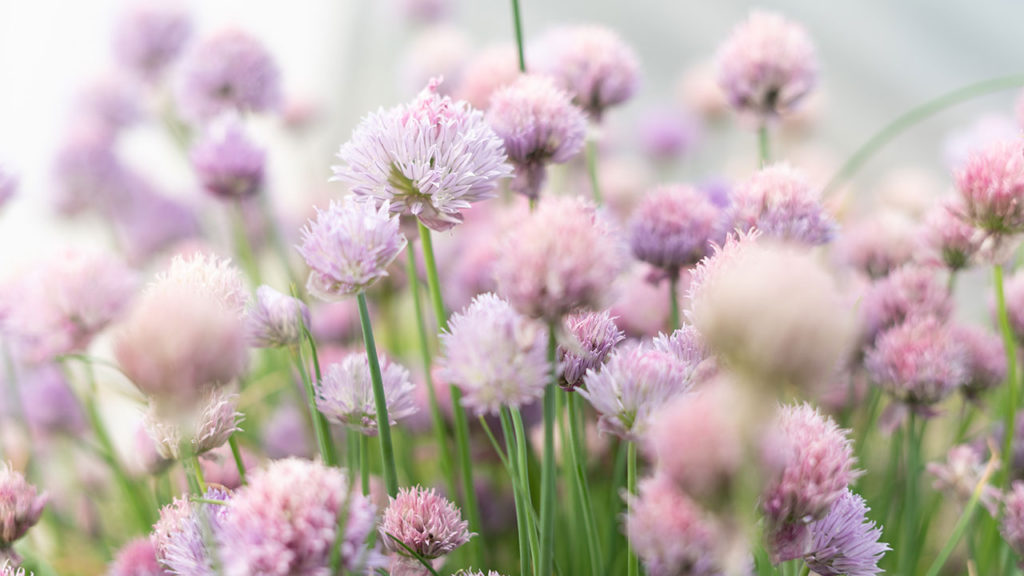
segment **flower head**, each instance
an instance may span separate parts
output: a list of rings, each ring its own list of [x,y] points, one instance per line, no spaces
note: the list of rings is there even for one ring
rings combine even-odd
[[[625,530],[631,543],[650,576],[710,576],[717,573],[713,550],[716,545],[716,528],[695,502],[677,490],[669,478],[661,476],[641,480],[638,487],[638,496],[627,495],[629,509],[625,517]]]
[[[913,260],[919,246],[917,239],[918,227],[904,214],[889,210],[867,219],[858,222],[846,228],[836,244],[836,249],[839,261],[852,267],[870,278],[881,278]]]
[[[400,231],[398,218],[390,215],[388,201],[376,208],[371,200],[359,199],[349,196],[339,203],[332,201],[328,211],[318,211],[317,220],[311,222],[303,231],[303,241],[299,251],[311,269],[307,287],[314,296],[327,301],[336,300],[362,291],[387,274],[386,268],[405,248],[407,241]]]
[[[192,24],[186,11],[177,3],[164,0],[152,0],[135,3],[121,14],[115,28],[113,41],[115,56],[125,68],[141,78],[151,80],[157,79],[179,55],[192,32]]]
[[[922,236],[923,245],[931,252],[931,259],[940,262],[953,271],[966,268],[981,248],[982,243],[978,230],[963,219],[964,209],[959,199],[950,199],[938,205],[926,214]]]
[[[873,576],[883,571],[877,566],[890,546],[879,541],[883,530],[867,519],[868,509],[862,497],[847,490],[835,502],[827,515],[810,525],[811,539],[810,552],[804,556],[804,560],[813,572],[822,576]]]
[[[309,327],[311,322],[309,309],[301,300],[281,293],[269,286],[263,285],[257,289],[253,306],[249,309],[247,319],[249,341],[253,346],[263,348],[291,346],[298,343],[302,336],[302,330]]]
[[[646,154],[653,159],[666,162],[675,160],[688,154],[696,147],[702,137],[702,127],[700,121],[689,113],[679,109],[667,107],[663,109],[656,109],[646,114],[641,120],[638,127],[639,144]]]
[[[343,163],[332,167],[334,179],[349,183],[355,195],[370,197],[388,207],[392,213],[415,215],[425,226],[438,231],[447,230],[462,221],[462,211],[473,203],[494,197],[498,180],[511,175],[501,140],[484,120],[483,114],[461,101],[456,102],[438,93],[440,79],[431,81],[412,103],[370,114],[354,131],[351,140],[342,146],[337,156]]]
[[[175,256],[167,270],[157,275],[149,290],[155,292],[166,286],[180,286],[194,293],[203,295],[215,299],[226,309],[239,315],[243,315],[249,301],[248,291],[241,273],[237,267],[233,266],[229,259],[222,259],[208,253],[199,252],[186,256]]]
[[[392,553],[401,556],[407,556],[408,552],[398,542],[409,548],[424,559],[431,560],[447,555],[457,548],[467,543],[473,535],[468,530],[468,522],[463,519],[457,507],[450,501],[438,494],[432,489],[414,487],[400,489],[397,496],[393,497],[383,515],[379,529],[384,547]]]
[[[953,302],[946,287],[937,278],[934,269],[912,266],[906,266],[877,281],[866,290],[861,307],[861,313],[865,334],[869,340],[873,340],[881,332],[911,319],[931,316],[943,320],[952,316]]]
[[[576,310],[601,308],[608,295],[609,287],[624,265],[623,246],[591,204],[577,198],[558,197],[547,199],[524,220],[511,228],[503,239],[503,249],[493,268],[499,294],[507,299],[518,310],[532,317],[555,321]]]
[[[746,20],[736,26],[717,52],[718,82],[733,108],[741,112],[749,112],[761,117],[769,117],[791,111],[817,84],[818,64],[815,49],[807,32],[802,26],[775,13],[752,11]]]
[[[21,473],[14,470],[10,464],[0,463],[0,554],[8,552],[15,541],[19,540],[39,521],[48,499],[46,494],[40,494],[35,486],[29,483]]]
[[[540,325],[516,312],[507,302],[489,293],[476,297],[466,309],[451,318],[448,332],[441,335],[442,356],[440,378],[458,387],[463,393],[463,404],[478,414],[495,414],[504,406],[516,407],[530,403],[541,396],[550,377],[551,368],[546,357],[547,331]]]
[[[231,121],[212,125],[190,152],[192,164],[204,188],[216,197],[229,200],[234,200],[254,195],[259,191],[263,183],[264,175],[265,155],[264,150],[252,142],[239,123]]]
[[[873,379],[887,392],[897,399],[910,405],[921,408],[933,405],[943,400],[967,381],[967,352],[962,342],[958,340],[952,327],[933,317],[924,317],[905,322],[881,334],[867,354],[865,364]]]
[[[672,274],[683,268],[690,267],[712,252],[712,242],[720,241],[724,224],[722,211],[705,193],[686,185],[667,185],[656,188],[645,195],[631,217],[628,225],[630,246],[635,257]]]
[[[65,374],[56,363],[30,367],[17,376],[24,418],[36,438],[47,438],[56,434],[76,435],[84,431],[86,427],[85,416],[78,399],[69,386]]]
[[[215,390],[208,393],[193,406],[183,410],[176,406],[171,409],[157,402],[151,402],[144,421],[147,431],[154,443],[158,453],[165,459],[180,459],[183,444],[188,442],[190,454],[199,455],[224,445],[233,433],[238,431],[242,416],[237,410],[238,396],[225,390]]]
[[[966,397],[976,399],[985,392],[994,389],[1003,384],[1007,374],[1007,359],[1004,345],[1000,336],[988,330],[975,326],[955,325],[953,329],[956,337],[964,345],[966,352],[966,366],[968,377],[961,390]]]
[[[1024,482],[1014,481],[1009,492],[1005,495],[1003,500],[1005,508],[1000,531],[1006,541],[1018,556],[1024,556]]]
[[[967,445],[956,445],[948,451],[945,463],[933,462],[928,462],[926,469],[934,477],[933,488],[938,491],[955,498],[962,504],[967,504],[984,475],[985,466],[981,452],[973,446]],[[985,484],[981,494],[980,501],[990,512],[995,517],[998,511],[998,503],[1000,496],[999,490],[990,484]]]
[[[558,346],[557,353],[562,386],[570,391],[583,384],[584,377],[589,370],[599,371],[614,347],[625,338],[625,334],[617,327],[614,317],[608,312],[586,312],[570,315],[564,320],[564,328],[573,341],[569,344]]]
[[[964,165],[956,174],[956,185],[964,206],[966,219],[977,227],[991,234],[1014,234],[1024,231],[1024,144],[1017,139],[996,142],[972,154]]]
[[[812,245],[824,244],[830,242],[836,231],[836,223],[825,211],[818,193],[803,174],[788,164],[782,163],[763,168],[737,187],[733,193],[730,214],[733,226],[744,232],[756,227],[766,237]]]
[[[154,546],[148,538],[140,538],[131,541],[121,548],[107,572],[107,576],[168,576],[167,572],[158,563]]]
[[[520,75],[515,45],[501,44],[484,48],[474,55],[465,65],[455,94],[458,99],[467,101],[474,109],[485,110],[489,108],[492,95],[499,89],[513,83]]]
[[[186,497],[176,499],[161,509],[159,521],[154,525],[150,540],[154,548],[157,560],[170,573],[179,576],[214,576],[219,573],[214,569],[215,563],[214,552],[205,536],[207,529],[214,534],[218,533],[229,514],[229,507],[218,504],[202,503],[193,503]],[[227,501],[231,499],[231,495],[217,488],[209,488],[203,497],[208,500]]]
[[[718,370],[717,362],[710,349],[697,329],[689,324],[685,324],[668,335],[660,334],[651,342],[655,348],[668,353],[672,355],[685,366],[692,380],[696,384],[706,381],[717,374]]]
[[[486,117],[489,124],[503,141],[508,158],[515,168],[515,177],[511,185],[512,189],[531,198],[537,198],[545,180],[547,163],[566,163],[582,150],[587,127],[585,114],[572,103],[570,95],[558,88],[549,76],[524,75],[511,84],[494,91]]]
[[[316,402],[319,409],[329,421],[348,426],[364,434],[375,435],[378,430],[377,413],[372,388],[370,368],[366,353],[351,353],[340,361],[329,366],[321,382],[315,384]],[[387,412],[391,425],[417,411],[413,394],[415,387],[411,382],[409,372],[404,367],[381,356],[379,360]]]

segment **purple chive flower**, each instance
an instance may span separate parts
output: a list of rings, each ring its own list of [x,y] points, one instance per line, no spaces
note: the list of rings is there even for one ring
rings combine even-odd
[[[723,226],[723,213],[705,193],[686,185],[664,185],[656,188],[645,195],[629,221],[629,240],[634,257],[676,275],[680,269],[690,267],[712,252],[712,241],[719,241]]]
[[[160,512],[160,518],[154,526],[150,537],[158,562],[170,573],[179,576],[214,576],[219,573],[213,568],[218,562],[214,555],[216,551],[211,549],[206,533],[218,534],[229,515],[229,506],[205,503],[193,503],[186,497],[174,499],[172,503],[163,507]],[[215,488],[209,488],[204,495],[205,499],[227,502],[231,500],[231,494]]]
[[[165,0],[150,1],[134,3],[121,14],[115,26],[113,44],[115,58],[128,70],[140,78],[150,81],[156,80],[180,54],[192,32],[192,24],[186,11],[178,3]]]
[[[941,203],[927,213],[922,234],[922,242],[930,252],[927,263],[937,262],[942,264],[952,271],[957,271],[968,267],[974,257],[981,248],[981,235],[977,229],[963,219],[964,209],[960,201],[954,198]]]
[[[75,215],[89,208],[109,211],[123,200],[121,180],[126,169],[117,157],[114,150],[114,137],[109,129],[94,121],[83,121],[72,126],[58,150],[54,159],[53,172],[55,189],[52,201],[55,209],[63,215]]]
[[[156,551],[151,541],[147,538],[140,538],[131,541],[122,547],[109,567],[106,576],[168,576],[168,572],[157,562]]]
[[[370,369],[366,353],[351,353],[340,361],[328,367],[321,382],[316,383],[316,404],[322,414],[330,421],[347,426],[367,435],[376,435],[378,430],[377,413],[372,389]],[[416,412],[417,408],[413,394],[415,387],[411,382],[409,372],[404,367],[381,356],[379,360],[388,416],[392,425]]]
[[[972,154],[962,168],[956,172],[956,186],[964,205],[966,220],[991,235],[1015,234],[1024,231],[1024,145],[1017,138],[994,143]]]
[[[961,342],[965,348],[967,379],[961,390],[965,397],[976,400],[983,394],[1000,386],[1004,383],[1007,373],[1007,359],[1002,339],[999,335],[988,330],[976,326],[954,325],[955,338]]]
[[[664,108],[655,110],[645,115],[641,120],[638,127],[640,146],[648,156],[658,161],[671,161],[688,154],[697,144],[701,136],[701,126],[698,120],[682,110],[671,108]]]
[[[883,530],[867,519],[868,508],[862,497],[847,490],[835,501],[826,517],[811,524],[811,551],[803,558],[812,572],[821,576],[873,576],[882,572],[878,565],[887,550],[892,549],[880,540]]]
[[[387,276],[387,267],[404,249],[407,243],[399,228],[399,218],[391,216],[387,200],[376,208],[371,200],[348,196],[341,203],[332,201],[327,211],[318,211],[316,221],[311,221],[303,231],[303,243],[298,249],[311,270],[307,286],[311,294],[325,301],[334,301],[361,292],[383,277]]]
[[[546,168],[549,163],[564,163],[576,156],[583,148],[588,121],[582,110],[572,103],[570,95],[558,88],[549,76],[524,75],[506,87],[498,89],[492,96],[486,118],[491,127],[503,141],[508,158],[515,168],[515,176],[510,185],[511,189],[533,199],[537,198],[546,179]]]
[[[438,93],[440,79],[434,79],[412,103],[370,114],[354,131],[351,140],[342,146],[337,156],[343,163],[332,167],[334,179],[349,183],[356,195],[372,197],[378,204],[385,204],[393,213],[416,216],[426,227],[439,231],[449,229],[462,221],[462,212],[473,203],[494,197],[498,180],[511,174],[500,139],[484,120],[483,114],[461,101],[456,102]]]
[[[854,468],[856,461],[847,430],[839,428],[833,420],[807,403],[781,407],[765,449],[765,458],[772,470],[762,496],[761,505],[767,521],[766,534],[774,563],[784,562],[813,552],[809,524],[824,517],[846,491],[848,486],[859,474]]]
[[[903,265],[912,262],[920,247],[917,240],[918,226],[903,214],[891,211],[884,211],[879,214],[846,227],[836,244],[839,261],[852,267],[870,278],[881,278]]]
[[[39,494],[36,487],[29,483],[23,475],[12,468],[10,464],[0,462],[0,559],[6,557],[15,562],[19,562],[19,557],[12,547],[15,541],[19,540],[39,521],[48,499],[46,494]]]
[[[251,140],[237,121],[227,121],[210,127],[191,151],[191,161],[202,186],[215,197],[228,200],[235,200],[251,196],[259,192],[264,180],[265,152]]]
[[[731,197],[732,204],[729,210],[733,226],[744,232],[756,227],[765,237],[811,245],[820,245],[830,242],[835,235],[836,223],[825,211],[818,193],[803,174],[788,164],[782,163],[763,168],[737,187]]]
[[[294,405],[289,403],[276,406],[269,419],[262,427],[262,445],[267,457],[273,460],[291,457],[306,458],[312,458],[313,448],[304,413]]]
[[[154,443],[158,453],[165,459],[180,459],[182,444],[188,442],[192,455],[199,455],[224,445],[233,433],[240,430],[239,425],[243,416],[237,411],[238,395],[222,390],[215,390],[197,401],[195,405],[185,412],[170,411],[158,403],[151,402],[144,421],[147,431]]]
[[[671,354],[642,344],[631,344],[617,349],[612,353],[603,369],[599,371],[589,370],[585,378],[585,388],[579,388],[578,392],[587,399],[600,415],[599,427],[602,432],[613,434],[629,441],[637,441],[645,436],[654,412],[671,399],[689,390],[692,384],[687,378],[686,367]]]
[[[1013,482],[1010,490],[1003,498],[1005,509],[1001,523],[1000,532],[1005,540],[1019,557],[1024,557],[1024,482],[1018,481]],[[1018,559],[1018,565],[1024,564]]]
[[[347,513],[341,545],[341,566],[348,572],[369,573],[379,565],[379,553],[374,549],[366,549],[367,538],[374,525],[373,505],[367,498],[350,491],[345,470],[327,467],[319,463],[293,459],[275,461],[253,474],[248,485],[237,491],[232,499],[229,514],[224,520],[222,529],[216,534],[222,557],[223,576],[247,576],[254,574],[273,576],[310,576],[327,574],[338,535],[339,514]]]
[[[18,386],[25,419],[36,438],[47,439],[56,435],[76,435],[82,433],[86,427],[85,417],[79,400],[72,391],[62,370],[55,364],[45,364],[30,369],[18,376]]]
[[[132,443],[133,449],[132,470],[138,474],[155,476],[167,470],[175,461],[165,458],[158,451],[156,442],[150,436],[144,421],[136,427]]]
[[[625,333],[616,326],[615,319],[607,310],[603,312],[584,312],[567,316],[563,324],[565,331],[570,337],[571,343],[560,345],[557,350],[557,359],[559,364],[560,382],[564,389],[571,391],[583,384],[584,377],[589,370],[599,371],[614,347],[625,338]]]
[[[107,74],[94,79],[82,89],[76,100],[76,113],[96,123],[111,134],[116,134],[118,130],[126,128],[138,121],[143,115],[139,102],[140,98],[137,85],[126,77],[115,74]]]
[[[917,408],[926,410],[944,399],[967,382],[967,351],[962,342],[958,340],[951,326],[933,317],[912,319],[881,334],[865,357],[865,365],[869,373],[882,389],[900,401]]]
[[[590,203],[578,198],[558,197],[545,200],[527,217],[509,230],[503,239],[502,249],[494,267],[494,275],[500,294],[522,313],[551,322],[558,321],[567,314],[583,309],[600,309],[607,299],[610,286],[624,265],[624,245]]]
[[[579,25],[556,28],[546,33],[538,42],[538,56],[536,60],[541,72],[552,76],[559,85],[573,95],[575,103],[596,120],[600,121],[606,109],[625,102],[636,93],[639,82],[639,64],[635,52],[613,30],[597,25]]]
[[[802,26],[775,13],[758,11],[752,11],[746,20],[736,26],[717,52],[718,83],[733,108],[740,112],[748,112],[763,118],[771,117],[790,112],[817,84],[818,64],[815,49],[807,32]]]
[[[139,184],[122,204],[111,215],[113,228],[129,262],[138,263],[145,261],[157,253],[179,242],[198,236],[200,227],[196,213],[188,204],[155,191],[142,178],[134,178],[135,182]]]
[[[630,543],[643,563],[649,576],[709,576],[720,573],[714,558],[714,550],[718,544],[715,526],[705,515],[698,505],[675,487],[671,480],[662,476],[655,476],[641,481],[638,486],[638,496],[627,495],[628,511],[625,516],[625,530]]]
[[[698,330],[692,325],[687,324],[674,331],[669,335],[659,334],[652,342],[655,348],[668,353],[672,355],[685,366],[690,374],[690,378],[696,385],[709,380],[718,373],[717,361]]]
[[[433,560],[447,555],[459,547],[467,543],[474,534],[469,532],[467,521],[463,520],[459,510],[455,505],[432,489],[414,487],[400,489],[396,497],[392,497],[383,515],[379,528],[381,540],[386,550],[399,557],[407,557],[408,553],[399,542],[426,560]]]
[[[177,99],[183,115],[197,122],[205,122],[225,112],[262,112],[275,109],[281,102],[280,72],[272,56],[261,42],[249,34],[240,30],[231,29],[222,31],[203,40],[195,46],[183,63],[177,91]]]
[[[307,306],[301,300],[281,293],[269,286],[263,285],[257,289],[253,306],[249,309],[247,319],[249,345],[260,348],[285,347],[295,345],[301,340],[303,327],[307,329],[311,323],[310,314]]]
[[[458,387],[463,393],[462,403],[478,415],[495,414],[504,406],[517,407],[527,404],[542,396],[550,375],[551,368],[546,357],[547,333],[544,327],[521,315],[505,301],[489,293],[476,297],[464,311],[451,317],[448,332],[441,335],[442,353],[440,379]]]
[[[893,272],[888,276],[876,282],[867,289],[861,305],[861,313],[865,334],[869,341],[877,337],[881,332],[911,319],[929,316],[944,320],[951,316],[953,308],[952,299],[947,289],[936,276],[935,270],[921,267],[905,266]]]
[[[18,177],[10,171],[4,166],[0,164],[0,208],[9,201],[17,192],[19,181]]]
[[[487,47],[478,52],[466,63],[458,86],[455,91],[455,95],[458,99],[467,101],[473,108],[486,111],[489,107],[492,95],[499,89],[512,84],[520,76],[516,49],[514,45],[508,43]]]
[[[933,488],[938,491],[955,498],[962,504],[966,504],[984,475],[985,465],[982,453],[974,447],[969,445],[958,445],[951,448],[944,463],[934,462],[928,462],[926,469],[934,477]],[[980,501],[994,517],[998,515],[998,505],[1000,497],[1000,491],[992,485],[986,484],[982,490]]]

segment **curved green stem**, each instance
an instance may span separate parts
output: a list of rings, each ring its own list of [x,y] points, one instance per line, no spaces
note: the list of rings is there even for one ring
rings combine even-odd
[[[1024,75],[1018,74],[980,81],[954,90],[924,103],[899,116],[860,146],[846,161],[824,187],[823,194],[831,192],[857,172],[868,160],[884,146],[911,127],[946,109],[963,102],[988,94],[1012,88],[1024,86]]]
[[[592,136],[588,136],[586,142],[586,159],[588,174],[592,190],[593,198],[595,203],[600,206],[603,202],[599,181],[597,169],[597,145],[596,141]]]
[[[1004,403],[1005,407],[1004,422],[1003,463],[1002,470],[1008,487],[1012,475],[1008,473],[1011,469],[1013,455],[1012,448],[1018,400],[1018,391],[1016,342],[1010,325],[1004,289],[1003,269],[1002,265],[995,265],[993,273],[997,304],[998,321],[1005,349],[1007,360],[1007,396]]]
[[[520,72],[526,73],[526,67],[523,35],[519,3],[519,0],[511,0],[516,43],[519,68]]]
[[[388,413],[380,366],[370,319],[365,293],[361,291],[357,295],[363,337],[368,360],[374,397],[379,442],[381,453],[384,479],[387,492],[392,497],[396,496],[398,491],[398,485],[391,434],[390,419]]]
[[[243,460],[234,433],[229,437],[228,441],[239,476],[240,481],[243,485],[247,484],[247,479],[246,468]]]

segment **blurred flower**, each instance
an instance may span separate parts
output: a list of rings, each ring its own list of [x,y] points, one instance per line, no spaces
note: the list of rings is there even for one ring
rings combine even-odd
[[[385,203],[393,213],[415,215],[425,226],[438,231],[446,230],[463,221],[461,211],[469,208],[472,203],[494,197],[498,180],[510,175],[511,169],[506,163],[501,140],[485,122],[482,113],[473,109],[465,102],[456,102],[438,93],[439,78],[431,81],[412,103],[370,114],[355,130],[350,141],[343,145],[337,155],[343,164],[333,166],[334,179],[350,183],[355,194],[372,197],[377,203]]]
[[[132,444],[132,471],[140,475],[149,475],[154,476],[166,471],[175,461],[162,456],[157,449],[157,444],[149,434],[145,421],[136,426]]]
[[[852,267],[870,278],[881,278],[903,265],[912,261],[918,249],[917,237],[918,229],[914,222],[901,213],[889,210],[880,212],[868,218],[854,223],[844,229],[836,244],[836,253],[839,261]]]
[[[490,105],[492,95],[499,89],[513,83],[520,75],[516,47],[511,44],[499,44],[490,46],[476,52],[466,63],[460,76],[460,82],[454,92],[456,98],[467,101],[473,108],[486,111]]]
[[[964,345],[966,352],[966,357],[967,380],[960,391],[969,399],[979,399],[981,395],[1002,385],[1006,379],[1007,371],[1007,358],[1004,345],[1001,337],[991,331],[976,326],[960,325],[954,325],[955,338]]]
[[[229,445],[223,443],[221,446],[206,452],[199,458],[204,480],[207,485],[223,487],[229,490],[236,490],[243,485],[236,460]],[[245,447],[241,447],[239,453],[245,470],[252,471],[258,467],[259,463],[255,455]]]
[[[183,411],[171,410],[152,401],[145,415],[145,425],[150,436],[153,440],[159,454],[166,459],[180,459],[183,445],[188,442],[188,451],[193,455],[199,455],[224,445],[233,433],[240,430],[238,426],[243,416],[237,411],[238,396],[228,391],[214,390],[202,398],[191,409]]]
[[[154,546],[148,538],[139,538],[129,542],[123,546],[117,554],[113,562],[108,569],[106,576],[170,576],[158,563]]]
[[[911,319],[882,333],[865,357],[865,365],[874,380],[883,390],[912,407],[927,411],[929,407],[941,401],[967,381],[967,351],[948,324],[930,316]]]
[[[133,3],[120,15],[114,29],[113,45],[115,58],[128,70],[143,79],[152,81],[158,78],[179,55],[192,33],[192,22],[181,4],[167,0],[151,0]]]
[[[718,370],[717,361],[698,330],[693,325],[685,324],[668,335],[660,334],[651,342],[655,348],[673,355],[687,369],[690,379],[696,384],[704,382],[717,374]]]
[[[637,127],[640,147],[652,159],[660,161],[672,161],[689,154],[700,140],[701,134],[701,127],[699,121],[688,113],[681,110],[667,107],[653,110],[642,117]]]
[[[249,302],[249,293],[245,285],[242,274],[237,267],[233,266],[230,259],[221,259],[209,253],[197,252],[186,256],[175,256],[167,270],[158,274],[148,291],[155,292],[165,286],[180,286],[194,293],[214,298],[226,309],[242,316]]]
[[[217,559],[213,557],[215,551],[211,549],[211,543],[205,535],[218,533],[230,513],[227,505],[191,502],[190,497],[174,498],[172,503],[163,507],[160,511],[160,518],[154,526],[150,539],[160,564],[171,574],[195,576],[215,576],[219,573],[214,568]],[[231,495],[223,490],[210,487],[203,496],[204,499],[225,502],[231,500]]]
[[[956,185],[964,204],[966,220],[990,234],[1002,235],[1024,232],[1024,146],[1018,138],[990,144],[974,152],[956,173]]]
[[[261,285],[257,290],[253,306],[248,310],[247,320],[249,341],[252,346],[262,348],[284,347],[295,345],[301,341],[303,327],[309,328],[311,322],[308,308],[301,300],[281,293],[266,285]]]
[[[251,140],[237,121],[231,120],[211,125],[191,150],[190,155],[193,167],[203,187],[217,198],[228,200],[236,200],[257,194],[262,186],[264,178],[265,152]]]
[[[383,515],[379,528],[381,540],[387,550],[397,556],[408,557],[408,553],[399,542],[424,559],[431,560],[445,556],[468,542],[473,535],[468,529],[468,522],[463,520],[459,510],[452,502],[439,495],[432,489],[414,487],[400,489],[397,496],[393,497]]]
[[[638,486],[638,496],[627,495],[628,511],[625,516],[625,531],[637,555],[642,560],[648,576],[709,576],[720,573],[714,558],[714,549],[716,545],[716,528],[696,503],[675,488],[670,479],[660,475],[642,480]]]
[[[108,128],[92,120],[78,122],[65,132],[55,154],[53,165],[54,188],[52,200],[55,209],[62,215],[75,215],[89,208],[108,211],[123,200],[123,187],[121,182],[125,169],[114,152],[114,137]]]
[[[398,0],[404,15],[411,20],[423,22],[431,22],[444,18],[452,9],[454,2],[451,0]]]
[[[625,338],[624,333],[617,327],[614,317],[607,311],[601,312],[583,312],[567,316],[562,325],[570,341],[557,347],[557,360],[559,364],[560,384],[567,390],[572,391],[582,384],[587,371],[599,371],[615,346]]]
[[[718,83],[714,63],[709,61],[704,61],[696,64],[685,70],[677,82],[675,91],[678,100],[682,101],[687,107],[700,115],[703,120],[710,122],[716,122],[721,120],[729,110],[729,102],[724,92]]]
[[[90,81],[77,96],[75,112],[113,134],[119,130],[128,127],[142,118],[143,114],[140,104],[140,95],[137,86],[128,78],[112,73],[107,73]]]
[[[37,439],[46,439],[55,435],[62,434],[73,436],[82,433],[86,427],[85,417],[78,399],[72,391],[62,370],[55,364],[46,364],[30,368],[18,375],[17,382],[20,393],[21,406],[27,423]]]
[[[447,94],[453,87],[458,86],[466,64],[473,51],[469,39],[463,29],[447,23],[441,22],[429,26],[414,34],[404,51],[399,66],[399,84],[403,94],[416,92],[433,78],[440,77],[446,79],[447,83],[439,87],[442,93]]]
[[[634,257],[664,270],[670,275],[677,275],[680,269],[690,267],[712,252],[712,242],[719,241],[723,228],[723,212],[702,192],[687,185],[661,185],[647,193],[633,213],[628,225],[630,244]]]
[[[46,494],[39,494],[36,487],[28,482],[20,472],[13,470],[10,464],[0,462],[0,559],[5,557],[15,562],[19,562],[19,556],[13,549],[13,543],[21,538],[38,522],[47,503],[48,498]]]
[[[936,478],[932,487],[937,491],[944,493],[957,499],[964,506],[971,498],[976,487],[980,482],[984,474],[985,466],[982,454],[971,445],[957,445],[949,449],[945,463],[929,462],[926,467],[927,471]],[[980,503],[985,506],[995,518],[998,513],[998,504],[1001,496],[998,488],[986,483],[981,492]]]
[[[653,337],[660,333],[668,323],[670,313],[669,292],[670,288],[669,283],[663,281],[663,273],[647,264],[634,260],[619,277],[613,285],[614,298],[608,311],[617,318],[617,325],[621,327],[628,337]]]
[[[968,267],[975,255],[981,248],[981,238],[978,230],[962,219],[964,209],[959,199],[951,198],[939,204],[926,214],[922,236],[925,247],[931,251],[930,260],[942,263],[953,272]]]
[[[332,364],[327,368],[322,381],[316,383],[316,404],[322,414],[330,421],[347,426],[366,435],[376,435],[378,430],[377,413],[373,392],[369,364],[366,353],[351,353],[340,362]],[[408,370],[380,355],[379,361],[387,412],[391,425],[417,411],[413,395],[414,388]]]
[[[633,96],[639,86],[639,64],[635,52],[611,29],[597,25],[576,25],[551,29],[537,41],[537,56],[529,58],[539,72],[551,75],[559,85],[573,95],[576,104],[599,122],[607,108],[623,103]]]
[[[582,309],[599,309],[607,299],[609,288],[624,265],[624,246],[591,204],[579,198],[553,197],[544,200],[531,214],[508,230],[502,241],[502,250],[494,266],[494,274],[499,294],[506,298],[518,310],[530,316],[552,322],[558,321],[567,314]]]
[[[515,168],[514,178],[510,185],[511,189],[532,199],[537,198],[546,179],[546,170],[549,163],[565,163],[580,153],[584,145],[587,123],[584,113],[572,103],[570,95],[556,87],[552,79],[546,76],[524,75],[511,84],[498,89],[493,93],[486,119],[494,131],[503,141],[508,158]]]
[[[963,167],[970,157],[971,153],[977,150],[1001,141],[1006,141],[1018,138],[1020,129],[1010,116],[998,114],[987,114],[948,134],[943,143],[943,157],[947,166],[954,171]]]
[[[194,210],[183,202],[166,196],[152,189],[151,184],[137,175],[131,174],[122,180],[130,180],[130,193],[110,216],[118,244],[123,250],[128,260],[133,263],[143,262],[155,254],[181,241],[198,236],[200,229],[198,218]]]
[[[805,175],[787,163],[781,163],[763,168],[735,188],[729,213],[732,226],[744,232],[756,227],[766,237],[812,245],[825,244],[832,240],[836,232],[836,223],[825,211],[818,193],[811,185]]]
[[[16,193],[18,189],[19,181],[18,177],[4,166],[0,164],[0,207],[7,203]]]
[[[803,559],[813,572],[821,576],[873,576],[883,571],[878,565],[886,551],[890,550],[888,545],[879,541],[883,530],[867,519],[868,509],[862,497],[847,490],[835,502],[826,516],[810,525],[811,539],[810,551]]]
[[[337,300],[364,290],[381,278],[388,275],[387,268],[408,244],[399,229],[399,218],[391,216],[387,200],[376,208],[372,200],[347,196],[340,202],[332,201],[327,211],[318,211],[316,222],[311,220],[303,232],[303,241],[299,251],[311,269],[307,287],[311,294],[325,301]]]
[[[934,269],[912,266],[904,266],[872,284],[865,292],[861,305],[861,313],[865,335],[870,343],[883,331],[912,319],[930,316],[946,321],[951,315],[953,310],[953,301],[946,287],[939,282]]]
[[[790,112],[817,84],[818,64],[815,49],[806,30],[800,25],[772,12],[752,11],[745,21],[736,26],[717,52],[718,81],[733,108],[740,112],[750,112],[762,118],[766,118]]]
[[[1003,498],[1005,508],[1001,523],[1000,532],[1007,543],[1019,557],[1024,556],[1024,482],[1014,481],[1009,492]],[[1017,564],[1023,563],[1019,559]]]
[[[183,63],[177,88],[177,100],[183,114],[195,122],[205,122],[225,112],[263,112],[275,109],[281,102],[280,71],[272,56],[260,41],[246,32],[235,29],[227,29],[208,37],[193,47]]]
[[[269,419],[262,427],[262,445],[267,457],[272,460],[294,457],[303,458],[311,458],[313,451],[308,428],[304,414],[294,405],[286,402],[275,407]]]
[[[441,334],[441,370],[438,375],[442,380],[458,387],[463,393],[462,403],[478,415],[495,414],[503,407],[518,407],[530,403],[541,396],[550,378],[551,369],[546,356],[548,334],[544,327],[519,314],[505,301],[489,293],[476,297],[465,310],[452,316],[448,332]]]

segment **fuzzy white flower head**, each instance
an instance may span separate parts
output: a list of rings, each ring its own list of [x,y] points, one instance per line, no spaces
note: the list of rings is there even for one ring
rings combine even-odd
[[[336,423],[348,426],[368,435],[376,435],[378,428],[376,407],[373,394],[370,370],[366,353],[351,353],[341,361],[328,367],[322,381],[316,384],[316,404],[326,418]],[[380,361],[382,381],[388,416],[392,424],[418,411],[413,394],[415,387],[411,382],[409,372],[404,367],[381,356]]]

